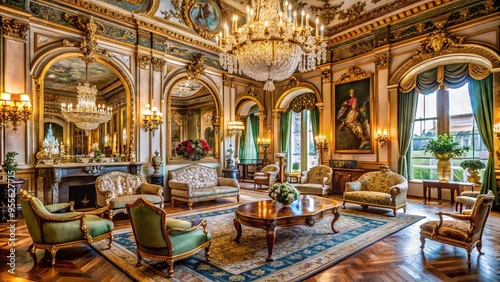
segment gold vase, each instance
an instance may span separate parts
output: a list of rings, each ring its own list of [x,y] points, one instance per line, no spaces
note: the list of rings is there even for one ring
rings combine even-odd
[[[439,159],[437,165],[437,172],[438,178],[440,182],[449,182],[449,180],[451,176],[451,163],[449,159]]]

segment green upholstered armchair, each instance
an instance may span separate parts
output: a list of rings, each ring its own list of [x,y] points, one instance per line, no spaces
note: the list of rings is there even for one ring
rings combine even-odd
[[[127,210],[131,223],[136,243],[136,251],[138,259],[136,267],[140,266],[143,257],[149,259],[167,262],[169,267],[169,278],[174,277],[174,271],[173,266],[174,262],[192,256],[204,248],[206,261],[210,261],[209,250],[211,243],[211,235],[207,230],[207,223],[205,219],[193,224],[186,221],[176,219],[168,218],[164,210],[157,207],[143,198],[139,198],[134,203],[126,205]]]
[[[106,211],[108,207],[89,212],[75,212],[73,209],[73,202],[50,205],[44,206],[39,199],[30,195],[25,190],[20,189],[19,193],[22,212],[33,243],[29,248],[35,264],[37,263],[36,252],[36,248],[44,249],[51,252],[53,266],[55,264],[56,254],[59,249],[71,247],[82,244],[88,244],[105,239],[109,239],[109,246],[111,246],[112,240],[112,230],[115,228],[112,222],[98,216]]]
[[[452,213],[438,212],[439,220],[430,221],[423,223],[420,227],[420,232],[421,248],[423,251],[426,238],[439,242],[463,248],[467,250],[468,258],[467,262],[469,269],[471,266],[471,255],[472,249],[476,246],[479,253],[485,254],[481,252],[482,246],[482,236],[486,221],[493,204],[494,196],[492,192],[488,190],[488,194],[481,194],[477,197],[472,210],[466,210],[461,213]],[[447,215],[455,220],[443,220],[443,215]]]

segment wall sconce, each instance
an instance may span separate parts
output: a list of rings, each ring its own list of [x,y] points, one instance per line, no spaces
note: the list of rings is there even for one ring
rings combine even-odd
[[[270,139],[268,138],[258,138],[257,141],[258,145],[262,147],[264,155],[262,161],[263,165],[267,165],[268,161],[267,156],[267,149],[269,148],[270,144]]]
[[[321,157],[323,152],[328,152],[328,143],[323,135],[319,135],[315,137],[315,148],[318,153],[319,158],[318,159],[318,163],[320,166],[322,162],[321,159],[322,159]]]
[[[498,138],[500,139],[500,123],[498,123],[494,125],[493,130],[497,137]]]
[[[150,130],[154,136],[155,131],[156,131],[163,122],[163,113],[160,112],[156,106],[153,106],[150,111],[150,104],[146,104],[146,108],[144,112],[144,118],[143,120],[145,124],[145,129],[146,131]],[[162,103],[163,105],[163,100]]]
[[[320,135],[315,137],[315,147],[318,152],[319,150],[319,153],[326,152],[328,151],[328,143],[325,138],[324,136]]]
[[[29,118],[32,112],[32,106],[28,94],[14,94],[3,92],[0,97],[0,103],[1,107],[0,112],[0,124],[3,128],[7,125],[8,121],[11,121],[14,131],[17,131],[18,127],[22,121],[26,122]]]
[[[228,129],[229,135],[234,136],[234,135],[239,136],[241,136],[244,129],[244,125],[243,122],[239,121],[232,121],[228,122]]]
[[[380,147],[382,148],[389,142],[389,138],[387,136],[387,132],[385,129],[382,137],[381,133],[379,129],[377,138],[374,139],[380,143]]]

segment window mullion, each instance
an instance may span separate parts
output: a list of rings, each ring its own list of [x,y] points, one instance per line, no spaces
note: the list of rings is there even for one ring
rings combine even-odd
[[[449,93],[444,87],[440,87],[437,92],[438,96],[436,100],[437,114],[437,119],[438,135],[446,134],[450,135],[450,131],[449,102]]]

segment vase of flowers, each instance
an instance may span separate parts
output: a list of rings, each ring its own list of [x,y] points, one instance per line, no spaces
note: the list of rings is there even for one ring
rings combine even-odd
[[[451,175],[451,164],[450,159],[455,157],[464,156],[470,150],[470,146],[462,146],[457,142],[455,142],[452,136],[448,136],[447,134],[438,135],[438,139],[433,139],[429,140],[429,143],[424,146],[425,153],[429,152],[433,154],[438,160],[437,168],[438,172],[438,178],[440,182],[449,182]]]
[[[466,168],[469,174],[467,180],[472,183],[479,184],[481,183],[479,181],[481,177],[479,173],[479,170],[483,169],[486,167],[484,163],[479,160],[475,159],[477,160],[465,160],[460,163],[460,166],[465,170]]]
[[[190,160],[195,161],[203,159],[208,153],[210,151],[210,147],[207,142],[203,139],[187,139],[177,145],[176,150],[177,155],[178,155]]]
[[[289,207],[293,202],[299,198],[300,194],[300,192],[294,187],[288,183],[276,183],[269,188],[269,195],[272,199],[277,201],[283,205],[285,207]]]

